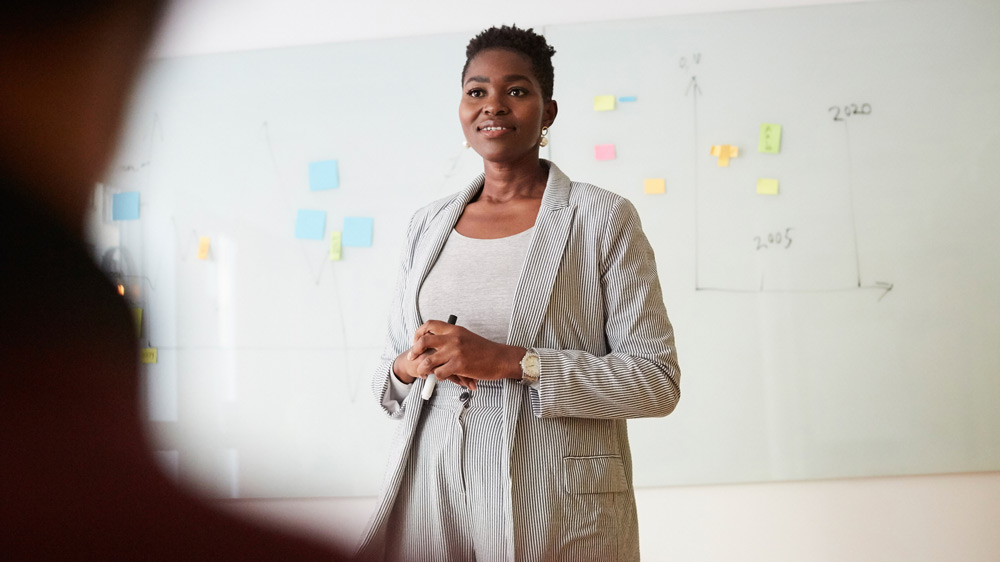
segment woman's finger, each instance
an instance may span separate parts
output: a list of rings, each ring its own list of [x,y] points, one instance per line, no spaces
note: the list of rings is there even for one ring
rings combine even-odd
[[[455,328],[455,326],[438,320],[429,320],[423,324],[415,331],[414,340],[415,341],[428,334],[438,334],[445,333],[450,328]]]

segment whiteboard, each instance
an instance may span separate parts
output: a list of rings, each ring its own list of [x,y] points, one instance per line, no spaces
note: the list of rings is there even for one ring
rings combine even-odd
[[[1000,235],[994,220],[1000,207],[1000,107],[1000,8],[991,1],[886,2],[555,26],[543,30],[557,50],[555,96],[561,106],[546,153],[573,179],[595,183],[631,198],[654,248],[681,361],[683,399],[671,417],[629,422],[637,486],[649,486],[1000,470],[1000,333]],[[92,240],[106,268],[125,282],[129,298],[143,311],[141,345],[157,349],[157,362],[144,365],[145,402],[152,440],[183,481],[219,497],[373,496],[379,487],[395,422],[384,418],[367,387],[381,347],[405,225],[413,209],[461,188],[482,168],[478,156],[463,147],[457,113],[464,48],[470,34],[336,44],[154,61],[140,88],[117,161],[95,198]],[[375,231],[371,247],[344,247],[341,261],[329,259],[329,241],[295,238],[298,210],[324,211],[326,238],[349,217],[372,217]],[[310,191],[308,164],[333,159],[339,163],[339,188]],[[114,194],[139,191],[140,219],[112,221]],[[757,152],[761,124],[782,125],[780,152]],[[593,111],[596,95],[635,96],[610,111]],[[710,152],[712,145],[735,146],[739,153],[724,166]],[[644,194],[646,178],[665,179],[665,194]],[[595,160],[595,145],[615,144],[615,160]],[[778,180],[778,195],[757,194],[760,178]],[[211,243],[207,256],[197,256],[204,237]]]

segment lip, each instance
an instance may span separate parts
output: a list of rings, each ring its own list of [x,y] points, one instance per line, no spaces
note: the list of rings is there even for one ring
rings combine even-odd
[[[513,132],[516,128],[501,122],[489,120],[491,121],[484,121],[477,126],[477,131],[488,138],[495,138]]]

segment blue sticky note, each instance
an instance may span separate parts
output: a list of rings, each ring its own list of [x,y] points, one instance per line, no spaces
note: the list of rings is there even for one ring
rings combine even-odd
[[[113,194],[112,209],[112,219],[117,221],[120,220],[135,220],[139,219],[139,192],[125,192]]]
[[[297,213],[297,217],[295,229],[295,237],[301,239],[311,239],[320,240],[324,239],[326,211],[308,210],[299,209]]]
[[[620,102],[636,102],[638,97],[634,96],[623,96],[618,98],[619,103]]]
[[[313,162],[309,163],[309,189],[313,191],[333,189],[339,187],[339,177],[338,162],[335,160]]]
[[[361,247],[369,247],[372,245],[373,233],[373,225],[374,219],[369,217],[345,217],[342,239],[342,246]]]

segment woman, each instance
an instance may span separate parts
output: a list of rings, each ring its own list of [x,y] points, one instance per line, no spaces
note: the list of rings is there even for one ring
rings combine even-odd
[[[554,50],[534,32],[507,26],[485,30],[468,44],[459,114],[467,142],[483,158],[485,171],[462,192],[424,207],[410,221],[386,348],[372,388],[388,414],[401,421],[380,502],[360,547],[362,558],[394,560],[624,561],[638,559],[637,525],[625,418],[669,415],[679,399],[679,375],[671,327],[664,308],[651,248],[641,230],[635,208],[622,197],[593,186],[570,181],[553,163],[539,159],[539,148],[558,111],[552,96]],[[420,398],[430,374],[441,380],[429,401]],[[457,326],[441,321],[454,313]]]

